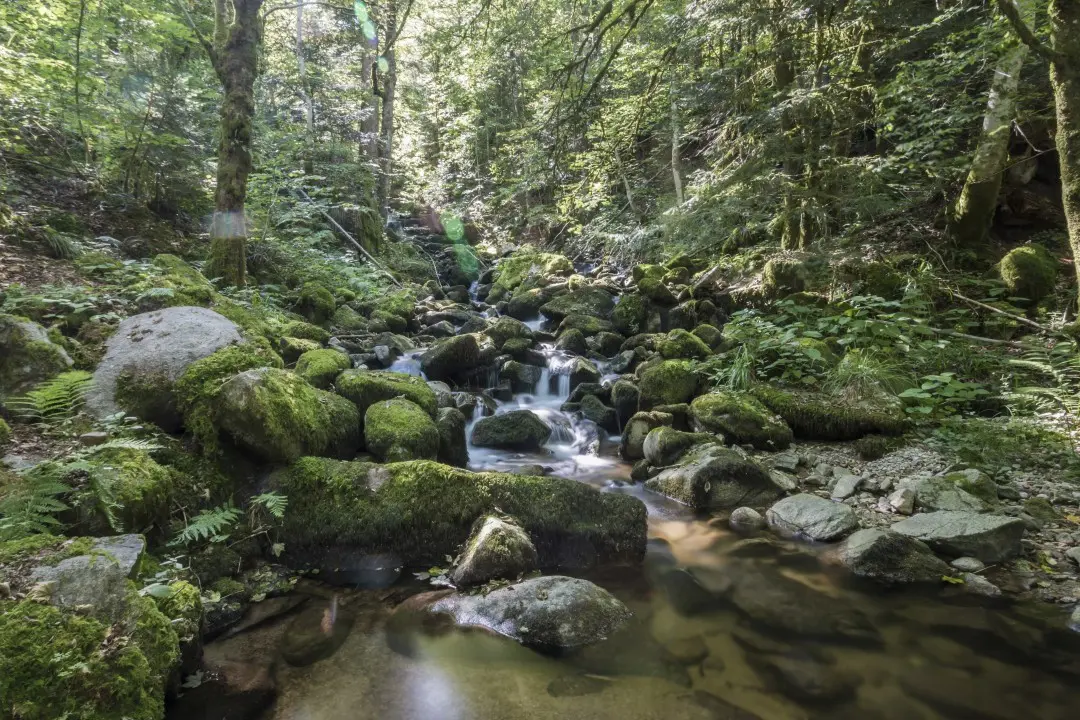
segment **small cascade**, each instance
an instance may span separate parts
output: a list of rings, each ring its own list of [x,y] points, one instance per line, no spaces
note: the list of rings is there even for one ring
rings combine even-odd
[[[419,377],[423,377],[421,369],[420,357],[423,353],[423,350],[416,350],[407,352],[398,358],[387,370],[393,372]]]
[[[544,318],[541,317],[533,320],[525,321],[524,323],[532,332],[536,332],[541,330],[543,325],[545,322]]]
[[[470,285],[468,289],[469,298],[471,303],[475,306],[479,301],[478,297],[479,287],[479,280],[474,280]]]

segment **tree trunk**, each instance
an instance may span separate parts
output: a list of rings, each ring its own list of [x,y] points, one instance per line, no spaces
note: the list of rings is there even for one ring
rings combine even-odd
[[[672,137],[671,156],[671,163],[675,196],[677,207],[682,205],[684,200],[680,163],[680,133],[678,119],[678,110],[676,96],[672,87],[670,103],[670,116]]]
[[[304,4],[300,1],[297,5],[296,30],[296,51],[302,99],[305,105],[305,113],[306,133],[304,150],[303,167],[304,173],[309,175],[314,174],[313,160],[314,148],[314,115],[313,100],[306,79],[306,67],[303,44],[303,12]]]
[[[363,157],[372,162],[376,162],[379,156],[378,147],[379,113],[378,98],[374,93],[373,74],[375,70],[375,61],[374,54],[369,50],[365,50],[362,60],[362,69],[364,93],[364,100],[362,106],[363,112],[360,127],[361,133],[360,150]]]
[[[950,226],[951,233],[960,246],[974,249],[982,246],[988,234],[994,217],[1006,165],[1020,75],[1029,51],[1028,45],[1018,41],[1014,47],[1008,48],[995,69],[984,118],[982,134],[974,155],[970,171],[953,211]],[[1023,0],[1019,9],[1024,16],[1033,16],[1032,0]]]
[[[1075,0],[1052,0],[1049,10],[1052,29],[1053,46],[1060,59],[1051,65],[1051,81],[1055,95],[1057,124],[1056,143],[1059,156],[1063,204],[1066,217],[1076,273],[1080,281],[1080,219],[1080,4]]]
[[[220,113],[220,134],[218,156],[216,206],[211,232],[212,242],[207,274],[221,279],[225,285],[243,286],[246,281],[246,242],[247,232],[245,216],[246,182],[252,167],[251,150],[254,109],[254,83],[258,69],[257,58],[261,35],[261,22],[259,12],[264,0],[232,0],[233,18],[225,34],[224,46],[217,50],[217,71],[223,86],[224,96]],[[219,18],[214,37],[219,38],[218,29],[225,22]]]
[[[378,189],[378,200],[384,216],[388,215],[392,173],[393,169],[392,164],[394,124],[394,111],[396,84],[396,61],[393,46],[384,51],[387,69],[383,76],[381,123],[379,143],[380,163],[380,173]],[[394,4],[391,3],[388,10],[387,31],[388,37],[394,30],[396,21]]]

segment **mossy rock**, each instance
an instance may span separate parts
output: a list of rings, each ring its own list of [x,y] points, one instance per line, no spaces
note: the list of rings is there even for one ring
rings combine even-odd
[[[583,355],[587,353],[588,349],[585,335],[579,328],[569,328],[559,334],[556,343],[556,348],[565,352],[577,355]]]
[[[947,481],[991,506],[995,506],[999,503],[998,486],[987,474],[975,468],[951,472],[943,477]]]
[[[471,472],[432,462],[419,461],[378,466],[368,463],[332,461],[305,457],[288,469],[273,474],[269,486],[291,498],[280,532],[286,547],[285,561],[299,566],[339,562],[344,557],[360,557],[366,554],[391,553],[405,566],[427,568],[457,554],[477,518],[492,513],[513,515],[535,543],[540,567],[586,567],[598,564],[640,562],[645,551],[646,511],[641,501],[626,495],[599,492],[579,482],[555,478]]]
[[[537,568],[537,551],[527,533],[514,522],[491,514],[477,519],[471,534],[450,575],[452,582],[459,587],[483,584],[498,578],[512,580]]]
[[[441,407],[437,413],[436,424],[439,434],[439,441],[438,462],[457,467],[467,467],[469,456],[466,430],[467,422],[465,415],[455,407]]]
[[[680,360],[668,360],[644,369],[639,377],[640,402],[642,409],[647,410],[655,406],[690,402],[698,393],[700,382],[698,375],[689,362]]]
[[[471,370],[475,369],[481,360],[480,346],[475,335],[467,334],[445,339],[436,344],[421,356],[421,368],[429,380],[452,381],[465,378]]]
[[[782,418],[798,438],[827,441],[854,440],[870,434],[891,435],[901,435],[907,427],[907,421],[900,408],[857,403],[836,397],[789,391],[758,384],[751,392],[767,407]]]
[[[489,326],[485,332],[497,347],[502,348],[507,341],[514,339],[525,340],[531,342],[533,338],[533,331],[523,322],[511,317],[499,317],[496,322]]]
[[[364,417],[364,433],[367,449],[378,459],[389,462],[437,458],[440,442],[439,432],[429,413],[416,404],[404,398],[395,398],[374,403],[368,407]]]
[[[618,333],[603,331],[598,333],[590,339],[588,347],[602,356],[609,358],[617,354],[626,338]]]
[[[762,290],[766,297],[773,298],[780,298],[792,293],[802,292],[805,288],[807,272],[804,262],[792,258],[782,257],[774,257],[766,262],[762,274]]]
[[[214,419],[218,427],[237,443],[260,459],[273,462],[290,462],[304,455],[326,455],[336,457],[351,457],[360,445],[360,415],[355,405],[342,397],[314,388],[294,373],[271,368],[261,368],[242,372],[226,381],[216,395],[218,405]]]
[[[203,606],[199,589],[187,581],[176,581],[168,584],[169,592],[153,598],[160,612],[169,620],[177,634],[179,640],[182,644],[200,640],[203,622]]]
[[[717,438],[710,434],[683,432],[667,426],[660,426],[650,431],[646,437],[643,446],[644,457],[649,464],[654,467],[664,467],[674,464],[689,450],[698,445],[716,442]]]
[[[61,717],[100,720],[160,720],[164,715],[165,684],[178,657],[178,638],[169,621],[148,597],[140,597],[132,587],[128,599],[128,613],[123,621],[115,624],[34,601],[0,601],[0,711],[4,716],[26,720],[53,720]]]
[[[225,380],[243,371],[264,367],[282,368],[282,359],[274,353],[251,344],[245,343],[226,347],[190,364],[174,385],[173,391],[185,428],[209,448],[216,447],[217,429],[214,420],[217,405],[216,401],[217,393]]]
[[[587,419],[595,423],[599,427],[609,433],[617,432],[619,428],[618,416],[615,409],[606,405],[594,395],[590,394],[583,397],[580,404],[581,413]]]
[[[420,407],[434,420],[438,407],[438,398],[435,392],[422,378],[386,371],[347,370],[339,375],[335,386],[336,392],[354,403],[362,417],[374,403],[400,397],[404,397]]]
[[[345,333],[363,333],[369,331],[369,321],[348,305],[343,305],[336,310],[329,323],[329,324],[336,332]]]
[[[548,440],[552,429],[530,410],[515,410],[480,419],[474,426],[472,432],[472,443],[479,447],[490,447],[523,451],[539,449]]]
[[[20,393],[30,389],[37,383],[50,378],[72,367],[73,362],[65,350],[51,341],[46,330],[40,325],[24,318],[0,314],[0,398]]]
[[[135,296],[139,312],[147,312],[172,307],[188,306],[209,307],[218,296],[211,282],[197,270],[177,256],[169,254],[160,254],[153,259],[153,266],[163,273],[146,279],[129,286],[128,291]]]
[[[285,336],[295,338],[313,341],[322,345],[329,341],[331,334],[326,330],[313,324],[302,321],[295,320],[287,323],[281,330],[281,336]]]
[[[620,454],[625,460],[632,461],[644,459],[644,443],[650,432],[657,428],[665,426],[671,427],[675,418],[670,414],[653,411],[647,412],[636,412],[625,422],[621,439]]]
[[[374,332],[382,332],[387,331],[398,333],[407,331],[408,327],[408,321],[395,314],[380,309],[371,312],[370,317],[369,329]]]
[[[651,279],[662,280],[669,270],[662,265],[652,264],[640,264],[635,266],[631,270],[631,278],[634,283],[639,283],[645,279]]]
[[[762,466],[730,449],[704,443],[682,458],[680,464],[665,470],[645,483],[646,488],[687,505],[696,510],[708,510],[765,505],[783,494],[783,490],[774,483],[769,474]]]
[[[295,307],[296,312],[315,324],[321,324],[326,322],[334,316],[336,308],[336,302],[330,291],[320,284],[313,282],[303,284],[297,296]]]
[[[615,330],[625,335],[630,336],[645,332],[648,328],[649,309],[647,300],[641,295],[637,293],[626,293],[620,297],[611,315],[612,320]]]
[[[562,255],[524,250],[520,250],[511,256],[500,261],[496,269],[494,286],[504,291],[513,290],[522,284],[529,276],[538,276],[544,278],[573,275],[573,265],[569,259]]]
[[[587,337],[597,335],[601,333],[609,333],[614,329],[614,325],[610,322],[599,318],[588,315],[573,314],[564,317],[559,325],[558,332],[562,333],[568,330],[577,330]]]
[[[723,347],[724,341],[722,331],[710,324],[700,324],[692,330],[692,334],[706,344],[711,350],[716,351]]]
[[[615,306],[615,299],[608,291],[590,285],[564,293],[539,308],[542,314],[556,321],[561,321],[569,316],[575,315],[601,319],[607,319]]]
[[[684,329],[677,329],[671,331],[659,344],[660,354],[667,359],[693,359],[704,360],[712,354],[710,347],[700,338]]]
[[[8,423],[2,418],[0,418],[0,449],[2,449],[9,444],[12,436],[12,432]]]
[[[88,462],[88,473],[99,485],[107,488],[114,507],[106,508],[96,493],[89,488],[76,492],[74,504],[79,509],[79,529],[91,535],[107,535],[119,529],[135,532],[167,527],[173,499],[176,495],[177,476],[173,470],[158,463],[146,452],[133,449],[111,449],[95,453]],[[112,527],[110,517],[119,524],[119,528]]]
[[[1013,296],[1021,297],[1036,303],[1054,291],[1059,265],[1057,261],[1045,247],[1035,244],[1014,248],[1002,258],[997,267],[1001,278]]]
[[[295,372],[316,388],[328,389],[342,371],[352,368],[352,362],[348,355],[338,350],[332,349],[319,349],[306,352],[299,357],[295,368]]]
[[[700,396],[691,403],[690,410],[694,428],[699,431],[722,434],[728,442],[736,444],[749,444],[760,450],[784,450],[791,444],[793,437],[791,429],[756,398],[750,394],[722,391]]]
[[[645,276],[637,284],[637,288],[641,295],[658,304],[664,306],[672,306],[677,303],[677,299],[668,286],[664,283],[662,279],[649,276]]]
[[[279,341],[279,350],[286,363],[296,363],[303,354],[321,349],[322,345],[317,341],[299,338],[289,337],[282,337]]]
[[[543,289],[533,289],[525,291],[519,290],[513,294],[508,303],[506,312],[511,317],[522,321],[537,319],[540,315],[540,308],[550,300],[550,293]],[[496,299],[489,296],[488,301],[493,303]]]

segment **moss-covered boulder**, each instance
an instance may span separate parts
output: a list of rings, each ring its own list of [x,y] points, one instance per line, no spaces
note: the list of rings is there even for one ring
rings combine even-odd
[[[728,443],[749,444],[760,450],[783,450],[789,446],[793,438],[792,432],[782,419],[773,413],[751,394],[721,391],[697,397],[689,406],[693,426],[696,431],[722,434]]]
[[[729,449],[714,445],[705,445],[685,456],[680,465],[665,470],[645,483],[646,488],[681,502],[696,510],[708,510],[760,505],[770,502],[783,494],[783,490],[775,484],[766,470],[755,462]]]
[[[551,299],[551,292],[544,289],[539,289],[521,290],[514,293],[508,302],[506,312],[510,317],[525,321],[540,318],[540,308]]]
[[[450,575],[451,581],[458,586],[481,585],[495,579],[514,579],[537,568],[538,560],[536,549],[527,533],[513,521],[492,515],[488,515],[478,519]]]
[[[593,422],[602,429],[610,433],[618,432],[618,418],[614,408],[607,406],[596,395],[588,394],[583,397],[580,404],[580,411],[585,418]]]
[[[340,373],[352,367],[352,362],[348,355],[338,350],[332,349],[319,349],[306,352],[298,359],[295,369],[296,373],[312,385],[322,389],[328,389]]]
[[[561,321],[569,315],[580,315],[594,318],[607,319],[615,306],[615,299],[611,294],[601,288],[593,286],[585,286],[578,289],[567,292],[557,297],[539,308],[542,314],[556,321]]]
[[[673,425],[674,419],[671,414],[658,412],[637,412],[625,422],[621,439],[620,454],[625,460],[636,461],[644,458],[644,443],[649,434],[656,428]]]
[[[403,565],[423,567],[444,563],[447,555],[453,556],[468,538],[475,519],[493,513],[512,515],[534,542],[540,567],[586,567],[598,563],[640,562],[645,551],[646,513],[644,505],[631,496],[600,492],[573,480],[494,473],[474,473],[423,460],[379,466],[368,463],[341,462],[305,457],[289,468],[271,476],[270,486],[291,498],[281,529],[286,561],[298,566],[330,564],[331,568],[348,559],[378,553],[392,553]]]
[[[315,282],[307,282],[301,288],[296,297],[295,311],[315,324],[321,324],[327,322],[334,315],[336,308],[336,302],[330,291],[320,284]]]
[[[109,505],[91,486],[75,491],[73,504],[77,510],[79,518],[77,524],[80,531],[95,535],[109,534],[117,529],[114,524],[126,530],[140,532],[167,527],[171,506],[179,485],[177,472],[156,462],[149,453],[139,450],[117,448],[95,453],[86,463],[86,471],[98,487],[107,487]]]
[[[689,450],[698,445],[716,442],[716,438],[709,434],[684,432],[665,426],[660,426],[650,431],[646,437],[643,446],[643,451],[646,461],[653,467],[665,467],[673,464]]]
[[[438,430],[429,413],[413,402],[403,397],[374,403],[367,409],[364,418],[364,433],[367,449],[378,459],[389,462],[437,458],[441,439]]]
[[[854,440],[870,434],[889,435],[901,435],[907,427],[907,421],[900,407],[878,405],[870,401],[862,403],[842,399],[837,397],[782,390],[758,384],[751,391],[762,403],[786,422],[796,437],[812,440],[834,441],[843,440]]]
[[[469,455],[466,431],[467,421],[464,414],[456,408],[444,408],[439,409],[436,420],[439,437],[438,461],[442,463],[456,467],[467,467]]]
[[[326,330],[318,326],[302,321],[294,320],[287,323],[282,327],[280,335],[283,336],[313,341],[321,344],[326,344],[332,335]]]
[[[86,399],[87,410],[101,419],[122,410],[158,425],[168,431],[176,431],[183,425],[174,386],[190,365],[209,356],[226,347],[243,343],[239,328],[231,321],[213,311],[198,307],[173,307],[130,317],[124,320],[106,345],[106,354],[95,371],[93,385]]]
[[[4,449],[11,441],[12,433],[10,426],[3,418],[0,418],[0,450]]]
[[[671,331],[659,344],[659,350],[662,356],[667,359],[705,359],[712,354],[710,347],[695,335],[683,329],[677,329]]]
[[[602,378],[602,374],[594,363],[582,357],[578,357],[573,360],[569,367],[570,383],[571,391],[579,385],[583,383],[599,383]]]
[[[628,380],[619,378],[611,387],[611,405],[615,410],[620,423],[620,429],[638,410],[640,393],[636,385]]]
[[[594,336],[588,339],[588,348],[601,356],[607,358],[613,357],[620,351],[622,343],[625,341],[625,337],[615,332],[601,331]]]
[[[805,265],[802,261],[788,257],[774,257],[766,262],[762,274],[762,290],[765,296],[771,298],[780,298],[789,294],[803,291],[806,285],[807,273]]]
[[[721,348],[724,342],[722,331],[710,324],[700,324],[692,330],[693,335],[705,343],[711,350],[715,351]]]
[[[689,402],[697,395],[701,381],[689,362],[678,360],[668,360],[642,370],[639,379],[640,400],[641,408],[647,410],[659,405],[685,403]]]
[[[336,392],[354,403],[362,416],[372,404],[398,397],[404,397],[422,408],[431,418],[435,417],[439,405],[437,393],[421,378],[393,372],[383,371],[349,370],[338,375],[335,386]]]
[[[643,277],[637,284],[637,288],[640,294],[657,304],[663,306],[673,306],[677,303],[677,299],[669,287],[664,283],[662,279],[649,276],[650,277]]]
[[[563,255],[525,250],[519,251],[500,261],[496,269],[494,286],[503,291],[513,290],[533,276],[547,280],[560,276],[565,277],[573,273],[573,263]]]
[[[462,379],[478,366],[481,360],[480,346],[474,335],[468,334],[448,338],[439,342],[421,356],[421,368],[428,380],[438,380],[452,382]]]
[[[317,341],[306,339],[286,336],[280,338],[278,342],[278,350],[286,362],[291,364],[297,362],[302,355],[308,352],[313,352],[322,348],[321,344]]]
[[[46,380],[72,367],[73,362],[64,349],[50,340],[47,331],[40,325],[24,318],[0,314],[0,398],[24,392],[40,381]]]
[[[591,337],[603,333],[609,333],[615,328],[611,322],[590,315],[572,314],[563,318],[558,327],[560,333],[573,329],[578,330],[586,336]]]
[[[638,293],[627,293],[620,297],[612,312],[611,319],[616,330],[626,336],[630,336],[645,332],[648,328],[649,309],[647,300]]]
[[[169,254],[160,254],[154,258],[151,273],[146,278],[135,283],[125,289],[134,296],[138,310],[143,313],[170,307],[190,306],[209,307],[217,297],[213,285],[200,272],[177,256]]]
[[[502,348],[507,341],[513,339],[523,339],[531,341],[533,337],[533,331],[523,322],[514,318],[505,316],[499,318],[496,322],[489,326],[485,332],[491,339],[497,347]]]
[[[1002,258],[998,265],[998,273],[1012,295],[1024,298],[1033,302],[1037,302],[1052,292],[1056,282],[1059,264],[1046,248],[1040,245],[1032,244],[1013,249]]]
[[[344,334],[351,333],[363,333],[369,330],[369,320],[348,305],[341,305],[335,312],[330,320],[329,325],[335,332]]]
[[[587,353],[588,349],[585,335],[580,329],[574,328],[569,328],[559,334],[556,344],[556,348],[565,352],[578,355],[583,355]]]
[[[214,419],[218,427],[236,442],[260,459],[272,462],[290,462],[304,455],[324,455],[336,457],[348,457],[354,454],[360,445],[360,415],[355,405],[344,398],[312,387],[294,373],[272,368],[262,368],[238,373],[222,385],[216,396],[218,405]]]
[[[473,444],[479,447],[489,447],[523,451],[539,449],[549,439],[552,429],[530,410],[514,410],[478,420],[473,427],[471,440]]]

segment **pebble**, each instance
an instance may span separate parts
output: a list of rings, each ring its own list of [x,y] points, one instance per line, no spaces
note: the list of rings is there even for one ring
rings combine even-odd
[[[953,560],[950,564],[952,567],[967,573],[976,573],[982,571],[986,567],[984,563],[976,558],[970,557],[963,557]]]
[[[964,590],[969,593],[987,597],[997,597],[1001,596],[1002,592],[998,587],[983,577],[973,573],[965,573],[961,576],[964,581]]]

